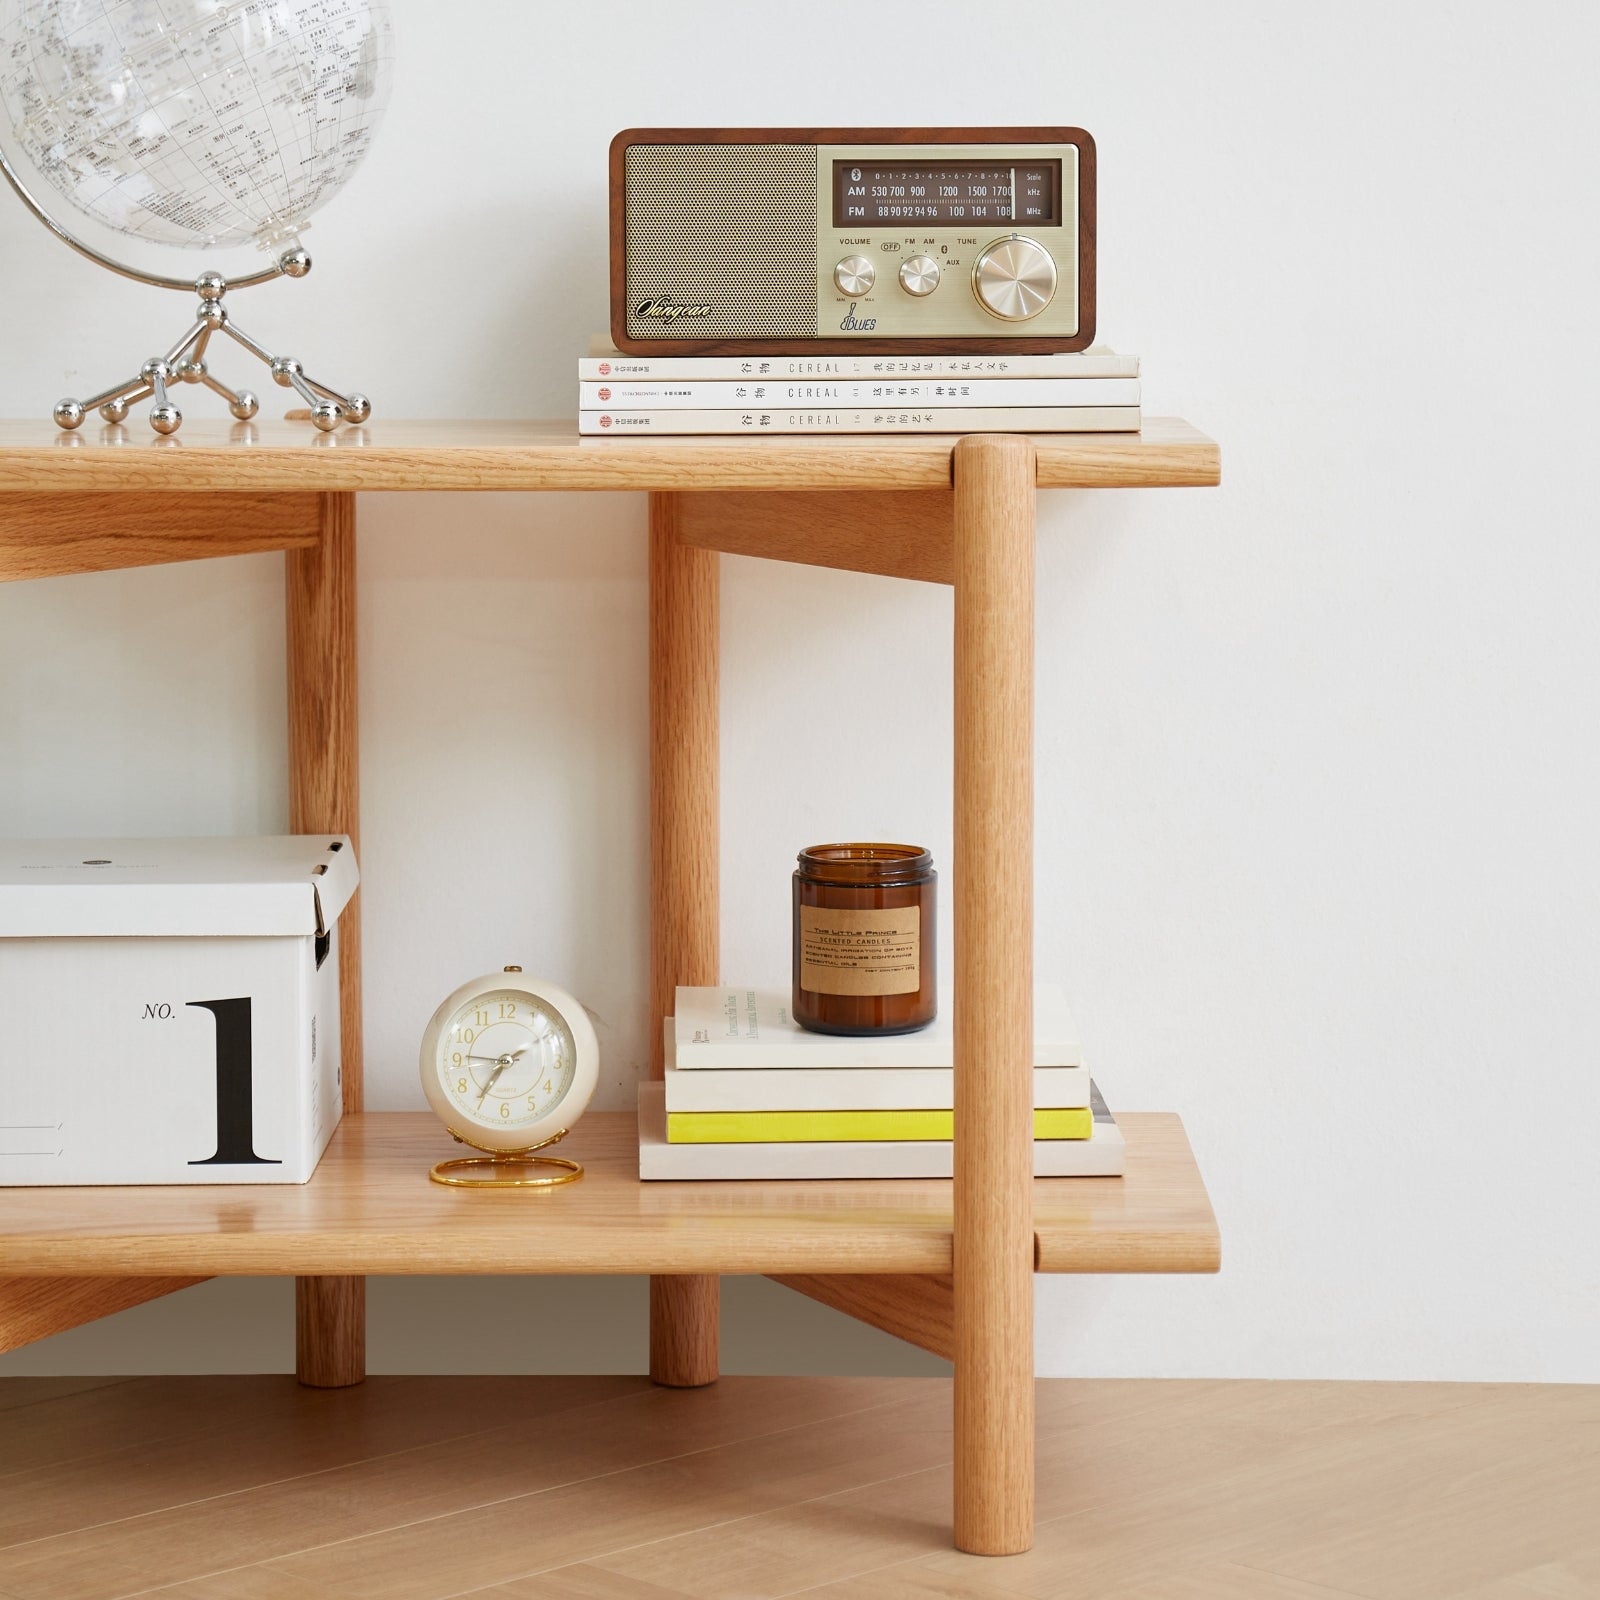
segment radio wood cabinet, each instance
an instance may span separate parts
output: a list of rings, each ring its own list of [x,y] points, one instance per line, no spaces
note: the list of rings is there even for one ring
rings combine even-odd
[[[1219,1235],[1177,1117],[1126,1114],[1128,1174],[1123,1179],[1031,1179],[1032,798],[1035,491],[1215,485],[1220,472],[1216,445],[1181,421],[1149,418],[1138,435],[579,440],[570,423],[379,423],[324,436],[292,423],[187,428],[180,441],[57,435],[49,423],[0,423],[0,579],[16,580],[262,551],[286,551],[292,829],[359,835],[354,547],[359,491],[645,491],[649,496],[651,1034],[660,1073],[660,1022],[678,985],[718,982],[718,551],[954,584],[955,1175],[953,1181],[640,1184],[633,1113],[590,1113],[570,1139],[585,1181],[535,1200],[543,1226],[527,1228],[528,1195],[447,1190],[427,1181],[441,1132],[427,1115],[362,1113],[359,902],[344,920],[345,1119],[312,1182],[296,1188],[0,1189],[0,1350],[14,1347],[220,1274],[297,1276],[297,1372],[307,1385],[346,1386],[364,1377],[364,1274],[650,1273],[651,1375],[663,1385],[702,1386],[718,1377],[718,1274],[761,1274],[954,1361],[955,1543],[993,1555],[1027,1549],[1033,1528],[1033,1273],[1213,1271],[1219,1266]]]

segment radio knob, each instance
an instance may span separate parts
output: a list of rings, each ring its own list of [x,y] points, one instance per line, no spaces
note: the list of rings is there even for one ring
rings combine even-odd
[[[1042,312],[1052,301],[1058,284],[1054,259],[1042,245],[1026,237],[1013,235],[989,245],[979,256],[973,270],[973,290],[979,302],[988,312],[1004,320],[1025,321]]]
[[[875,283],[876,271],[874,264],[869,258],[861,255],[851,255],[837,262],[833,274],[835,283],[840,292],[852,298],[860,298],[869,292]]]
[[[931,294],[940,284],[940,266],[936,260],[926,255],[918,255],[905,260],[899,268],[899,278],[902,288],[911,296],[922,297]]]

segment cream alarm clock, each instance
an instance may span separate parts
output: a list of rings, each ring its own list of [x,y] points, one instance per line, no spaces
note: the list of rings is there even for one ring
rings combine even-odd
[[[564,1137],[587,1108],[598,1079],[598,1045],[594,1030],[579,1001],[545,980],[525,979],[519,966],[510,966],[463,984],[441,1003],[423,1032],[419,1073],[429,1105],[455,1139],[486,1154],[440,1162],[430,1174],[436,1182],[458,1186],[505,1187],[551,1187],[577,1180],[583,1169],[576,1161],[536,1154]]]

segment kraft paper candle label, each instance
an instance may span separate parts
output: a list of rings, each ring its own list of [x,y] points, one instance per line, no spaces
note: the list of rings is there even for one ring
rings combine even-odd
[[[886,995],[916,992],[920,981],[920,906],[850,910],[800,906],[801,987],[814,993],[848,995]]]

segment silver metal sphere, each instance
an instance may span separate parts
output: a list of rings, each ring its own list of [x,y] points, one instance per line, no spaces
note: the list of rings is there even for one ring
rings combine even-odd
[[[216,301],[221,299],[227,288],[226,280],[222,275],[213,271],[201,273],[195,283],[196,290],[203,301]]]
[[[172,376],[172,370],[166,361],[156,357],[144,363],[140,370],[140,376],[147,382],[159,378],[163,381],[169,381]]]
[[[348,397],[346,416],[349,422],[356,425],[363,424],[369,420],[372,412],[370,398],[358,392],[352,392]]]
[[[99,414],[107,424],[118,425],[126,421],[130,411],[130,403],[125,397],[117,397],[108,402],[100,408]]]
[[[257,415],[260,403],[258,397],[250,390],[241,390],[230,404],[229,408],[232,415],[239,421],[249,421]]]
[[[229,310],[218,301],[202,300],[197,309],[197,319],[211,329],[218,330],[229,322]]]
[[[69,431],[78,428],[84,420],[86,410],[80,401],[69,398],[64,399],[55,406],[53,416],[58,427]]]
[[[281,387],[292,387],[292,376],[302,374],[302,368],[299,361],[291,357],[277,357],[270,363],[270,370],[274,381]]]
[[[328,432],[337,427],[343,413],[341,406],[334,402],[326,400],[320,400],[310,408],[310,417],[315,427],[324,432]]]
[[[183,420],[181,411],[175,406],[170,404],[153,406],[148,416],[152,427],[159,434],[170,435],[176,432],[181,426]]]
[[[309,253],[302,247],[297,246],[286,251],[280,256],[278,264],[281,271],[287,276],[298,279],[308,275],[312,267],[312,259]]]
[[[190,383],[200,383],[208,376],[208,369],[205,361],[191,359],[184,362],[178,367],[176,375],[179,380]]]

